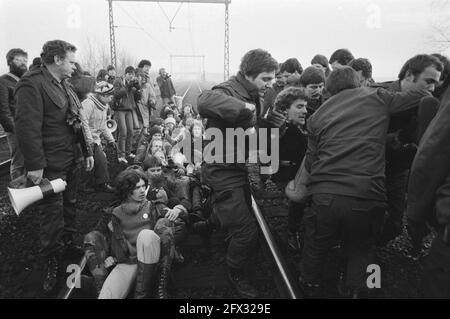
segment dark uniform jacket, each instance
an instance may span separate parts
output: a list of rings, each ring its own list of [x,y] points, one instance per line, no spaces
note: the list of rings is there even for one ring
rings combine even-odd
[[[408,190],[407,216],[416,221],[426,221],[437,222],[442,225],[450,223],[450,124],[450,102],[445,105],[442,105],[437,114],[430,124],[422,139],[412,165],[409,181]]]
[[[14,126],[15,104],[14,91],[16,86],[18,82],[14,77],[9,74],[5,74],[0,77],[0,124],[3,128],[5,132],[14,132]]]
[[[382,201],[386,201],[385,186],[385,146],[390,114],[402,112],[417,112],[417,107],[421,98],[429,93],[425,90],[395,93],[389,92],[381,88],[368,88],[347,89],[329,98],[307,121],[309,137],[305,163],[306,169],[311,175],[308,181],[308,194],[335,194]]]
[[[279,140],[279,152],[280,164],[279,171],[275,174],[274,179],[276,181],[285,181],[287,182],[295,178],[295,176],[304,157],[306,152],[308,139],[306,133],[301,130],[295,125],[288,123],[285,133]]]
[[[394,115],[390,118],[386,148],[386,171],[403,171],[409,169],[411,165],[417,149],[417,145],[424,131],[431,120],[436,114],[439,102],[433,97],[426,97],[429,102],[419,106],[418,111],[410,113]],[[375,87],[380,86],[392,92],[401,92],[401,85],[399,80],[391,82],[386,82],[372,85]],[[431,102],[434,99],[436,103]]]
[[[208,120],[207,122],[206,129],[215,128],[222,132],[223,140],[223,149],[215,148],[216,156],[222,158],[222,162],[206,163],[202,166],[202,182],[210,186],[215,189],[223,189],[244,186],[247,182],[247,169],[245,164],[236,160],[239,153],[240,158],[248,149],[239,149],[235,144],[233,153],[226,153],[226,143],[237,144],[232,141],[226,141],[226,129],[242,127],[245,130],[256,125],[256,114],[261,114],[261,100],[257,88],[243,77],[239,72],[238,75],[232,77],[227,81],[203,92],[198,99],[198,110],[200,115]],[[256,109],[255,114],[245,107],[245,103],[250,103],[255,105]],[[209,143],[204,150],[204,154],[209,154],[211,150],[207,148],[213,144]],[[264,125],[262,120],[258,120],[260,125]]]
[[[73,163],[81,144],[84,156],[92,156],[92,151],[85,141],[85,133],[75,127],[77,123],[74,113],[81,108],[81,104],[73,91],[65,81],[59,83],[49,72],[46,67],[42,66],[38,69],[27,73],[22,77],[17,86],[15,95],[17,102],[17,107],[15,120],[17,140],[24,157],[25,168],[29,171],[43,169],[53,172],[63,172],[68,170]]]
[[[274,108],[274,103],[277,96],[284,88],[284,86],[279,86],[275,83],[271,88],[267,89],[267,90],[264,96],[263,107],[262,106],[261,116],[265,115],[269,109]]]

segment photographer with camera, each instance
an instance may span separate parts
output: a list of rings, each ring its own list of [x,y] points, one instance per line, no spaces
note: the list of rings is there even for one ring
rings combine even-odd
[[[119,134],[118,141],[118,148],[119,162],[127,164],[128,162],[126,158],[127,157],[135,158],[131,151],[135,126],[139,127],[138,123],[134,119],[134,114],[137,108],[136,101],[140,100],[141,89],[138,81],[135,75],[135,70],[132,66],[128,66],[125,70],[125,76],[118,78],[114,82],[114,86],[115,92],[112,107],[115,112],[118,125]]]
[[[163,101],[163,104],[167,104],[170,102],[174,102],[173,98],[176,93],[174,86],[172,82],[171,77],[166,71],[163,67],[159,70],[159,74],[160,74],[157,78],[157,83],[160,89],[162,101]]]

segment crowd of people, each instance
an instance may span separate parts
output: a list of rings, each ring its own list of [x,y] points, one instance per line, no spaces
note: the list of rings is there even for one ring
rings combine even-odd
[[[341,246],[346,265],[338,291],[345,297],[358,298],[369,296],[367,265],[375,264],[374,249],[401,235],[405,221],[412,242],[416,248],[432,226],[436,234],[425,269],[423,284],[425,296],[448,297],[449,243],[449,149],[446,145],[450,72],[450,60],[439,54],[419,54],[405,62],[396,81],[377,83],[372,79],[372,66],[368,58],[355,58],[348,49],[338,49],[328,59],[318,53],[304,70],[296,57],[279,64],[266,50],[250,50],[243,57],[237,74],[199,95],[197,108],[173,100],[176,92],[170,76],[161,68],[155,84],[150,75],[151,61],[143,60],[136,66],[127,66],[120,78],[112,65],[92,76],[76,62],[76,47],[62,40],[45,42],[40,56],[27,68],[28,56],[23,49],[11,49],[6,56],[10,72],[0,77],[0,122],[7,134],[11,152],[11,185],[22,188],[62,177],[68,184],[63,193],[49,194],[34,206],[40,216],[40,262],[47,267],[43,290],[50,293],[56,285],[59,260],[62,251],[77,248],[74,240],[77,196],[81,168],[91,172],[95,192],[115,193],[120,204],[108,208],[95,229],[85,236],[83,246],[98,298],[127,298],[134,287],[134,298],[168,298],[168,280],[173,262],[184,262],[180,246],[190,231],[199,234],[207,245],[214,229],[227,231],[228,246],[225,260],[229,280],[239,294],[247,298],[256,298],[258,293],[250,279],[253,257],[258,245],[258,228],[251,206],[251,193],[246,162],[236,161],[242,154],[249,155],[249,143],[241,144],[227,134],[228,130],[244,129],[248,137],[265,129],[279,129],[279,135],[266,134],[269,145],[279,144],[279,170],[260,175],[263,180],[271,180],[286,190],[289,201],[288,248],[301,253],[299,283],[307,297],[319,297],[322,290],[322,268],[329,252],[337,244]],[[116,150],[116,161],[123,169],[113,180],[105,147]],[[113,134],[106,124],[112,117],[117,123],[117,132]]]

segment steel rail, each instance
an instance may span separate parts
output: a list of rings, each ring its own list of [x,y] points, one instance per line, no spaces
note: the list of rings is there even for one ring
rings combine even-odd
[[[79,265],[79,272],[77,278],[75,279],[75,283],[74,283],[70,285],[66,282],[66,286],[60,293],[58,298],[56,299],[69,299],[72,293],[76,287],[76,281],[78,281],[79,280],[81,284],[81,275],[87,263],[87,259],[86,255],[84,255]]]
[[[289,271],[285,261],[278,248],[266,222],[252,194],[251,198],[252,200],[252,208],[258,223],[275,262],[282,279],[284,285],[288,293],[290,299],[301,299],[301,296],[298,292],[299,290],[290,278],[292,278]]]

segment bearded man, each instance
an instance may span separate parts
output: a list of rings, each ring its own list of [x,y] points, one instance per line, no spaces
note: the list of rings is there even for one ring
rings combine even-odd
[[[15,130],[13,118],[15,114],[16,102],[14,96],[15,87],[22,76],[27,70],[28,53],[23,50],[18,48],[15,48],[8,51],[6,58],[10,72],[0,76],[0,123],[6,133],[10,150],[11,156],[10,175],[12,180],[22,175],[24,166],[23,161],[23,156],[18,146],[15,134]]]

